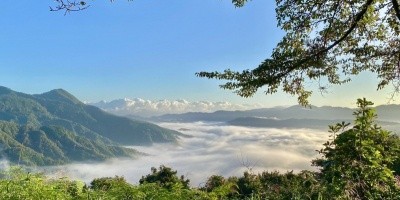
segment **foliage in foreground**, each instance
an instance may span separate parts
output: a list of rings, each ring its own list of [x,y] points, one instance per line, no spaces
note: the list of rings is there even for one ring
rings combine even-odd
[[[318,152],[323,156],[312,161],[313,165],[320,167],[320,172],[302,171],[298,173],[288,172],[283,174],[278,172],[264,172],[257,174],[246,172],[242,176],[225,178],[217,175],[210,176],[203,187],[195,188],[190,188],[188,179],[183,176],[178,177],[177,172],[168,167],[151,168],[151,173],[141,178],[138,185],[129,184],[123,177],[106,177],[94,179],[89,185],[79,181],[72,181],[65,178],[57,179],[51,179],[39,173],[29,173],[17,167],[12,167],[1,172],[0,183],[0,199],[105,199],[127,200],[132,199],[195,199],[204,200],[241,199],[314,199],[318,200],[325,199],[400,199],[399,166],[400,141],[399,137],[391,134],[387,131],[382,129],[374,123],[376,116],[373,110],[369,108],[372,103],[364,99],[358,99],[359,110],[354,113],[356,119],[353,127],[346,130],[349,125],[343,122],[330,127],[333,139],[325,143],[323,148]]]
[[[350,1],[334,0],[275,0],[275,6],[277,26],[286,33],[269,56],[257,67],[241,71],[236,71],[228,69],[221,72],[199,72],[196,76],[227,81],[220,88],[236,91],[238,95],[245,97],[251,97],[260,89],[266,88],[265,94],[272,94],[281,90],[287,93],[298,97],[298,102],[303,105],[309,104],[309,97],[313,94],[309,82],[316,82],[320,90],[324,91],[331,85],[339,85],[349,82],[355,76],[365,71],[376,74],[379,81],[376,89],[381,89],[389,85],[393,85],[396,92],[400,92],[400,72],[399,68],[400,54],[400,0],[354,0]]]
[[[245,172],[242,177],[231,177],[225,180],[225,178],[220,176],[211,176],[204,187],[200,188],[188,188],[181,181],[172,182],[167,185],[163,185],[156,182],[151,183],[147,182],[137,185],[128,184],[123,177],[107,177],[95,179],[87,186],[82,182],[69,180],[65,178],[57,179],[51,179],[41,174],[27,172],[18,167],[12,167],[2,172],[2,178],[0,181],[0,199],[8,200],[21,199],[110,199],[166,199],[195,199],[204,200],[231,199],[301,199],[318,197],[318,183],[315,178],[315,174],[311,172],[304,172],[297,174],[290,172],[283,174],[276,172],[267,172],[257,175]],[[159,176],[160,180],[167,178],[179,179],[175,174],[170,177],[165,177]],[[170,172],[172,168],[162,167]]]
[[[399,140],[397,136],[392,135],[387,131],[382,129],[374,122],[376,115],[372,109],[367,107],[374,104],[364,99],[358,99],[358,103],[359,110],[354,113],[356,119],[352,128],[336,135],[340,130],[344,130],[349,124],[342,123],[330,127],[334,137],[333,141],[325,143],[324,148],[319,151],[323,157],[313,161],[314,165],[321,167],[321,181],[326,188],[326,194],[329,196],[339,196],[348,197],[352,199],[395,199],[399,195],[394,176],[394,162],[398,160],[399,150]]]

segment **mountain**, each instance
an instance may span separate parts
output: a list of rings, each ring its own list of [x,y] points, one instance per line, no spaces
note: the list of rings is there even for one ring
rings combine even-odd
[[[343,107],[321,106],[323,107],[312,106],[308,108],[297,105],[285,108],[281,107],[266,108],[238,111],[218,111],[210,113],[202,112],[191,112],[180,114],[168,114],[155,117],[149,118],[150,121],[177,122],[193,122],[198,121],[221,122],[225,122],[234,120],[238,118],[245,118],[249,117],[262,118],[268,118],[272,119],[275,118],[283,120],[288,119],[306,119],[329,120],[352,120],[355,109]],[[400,105],[390,104],[392,105],[383,105],[375,107],[376,112],[379,120],[391,122],[400,122]]]
[[[296,105],[285,108],[283,107],[266,108],[240,111],[218,111],[210,113],[198,112],[192,112],[180,114],[168,114],[150,118],[149,121],[168,122],[194,122],[198,121],[213,122],[223,122],[230,125],[253,127],[287,128],[307,128],[327,130],[328,125],[335,124],[342,121],[349,122],[353,122],[353,112],[356,110],[352,108],[324,106],[320,107],[312,106],[308,108]],[[398,133],[400,129],[400,105],[393,105],[386,105],[376,106],[375,109],[378,116],[378,124],[387,129]]]
[[[100,160],[111,157],[120,156],[127,156],[134,152],[125,148],[117,147],[120,145],[150,145],[154,143],[176,142],[179,136],[184,136],[181,133],[160,127],[150,123],[113,115],[105,112],[96,107],[84,104],[68,92],[62,89],[53,90],[42,94],[32,95],[16,92],[4,87],[0,87],[0,121],[4,127],[8,127],[0,133],[2,138],[0,141],[0,154],[15,161],[16,153],[23,150],[24,154],[20,152],[19,159],[23,158],[24,162],[28,163],[45,164],[55,164],[88,159],[91,160]],[[30,154],[24,158],[25,153]],[[53,154],[46,154],[51,151]],[[52,149],[48,151],[44,149]]]
[[[400,105],[398,104],[391,104],[389,105],[381,105],[376,107],[376,111],[379,118],[379,119],[387,121],[399,122],[400,124]]]
[[[233,120],[227,122],[227,124],[231,125],[240,126],[255,127],[274,128],[303,128],[322,129],[327,130],[328,126],[328,125],[335,124],[339,121],[332,120],[310,119],[293,119],[295,118],[281,120],[279,119],[262,118],[256,117],[245,117],[241,118],[237,118]]]
[[[331,125],[342,122],[342,121],[349,122],[353,122],[349,120],[338,120],[316,119],[297,119],[293,118],[280,120],[281,119],[260,118],[256,117],[244,117],[242,118],[237,118],[233,120],[227,122],[227,124],[237,126],[253,127],[272,128],[304,128],[313,129],[328,130],[328,126]],[[395,122],[391,122],[378,120],[377,123],[384,128],[391,131],[396,132],[400,129],[400,123]]]
[[[164,115],[156,117],[152,117],[151,120],[156,121],[182,122],[205,121],[224,122],[233,120],[237,118],[253,117],[266,118],[291,119],[291,118],[298,119],[324,119],[328,120],[339,119],[352,119],[353,110],[349,108],[324,106],[320,107],[312,106],[311,108],[307,108],[296,105],[297,106],[286,107],[288,108],[283,107],[265,108],[249,110],[239,111],[218,111],[211,113],[204,113],[200,112],[194,113],[172,114]]]
[[[118,146],[115,144],[111,144],[106,140],[92,140],[83,136],[80,136],[60,126],[43,126],[39,128],[35,128],[17,124],[13,122],[0,121],[0,142],[1,146],[0,151],[0,156],[7,158],[10,162],[26,165],[52,165],[63,164],[75,161],[99,161],[114,157],[132,157],[142,154],[135,150]]]
[[[138,118],[156,116],[164,114],[172,114],[198,111],[205,112],[209,112],[219,110],[242,110],[254,108],[258,105],[253,105],[235,104],[228,102],[221,102],[199,101],[189,101],[181,99],[179,100],[146,100],[138,98],[131,99],[127,98],[122,99],[118,99],[107,102],[108,101],[102,101],[95,103],[87,103],[100,108],[110,113],[122,116],[126,116],[129,115]]]

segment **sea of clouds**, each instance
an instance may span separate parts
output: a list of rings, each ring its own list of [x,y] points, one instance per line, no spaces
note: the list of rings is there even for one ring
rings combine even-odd
[[[258,128],[248,128],[215,123],[196,122],[198,123],[161,123],[160,126],[181,131],[194,137],[188,138],[181,138],[178,145],[174,144],[158,144],[147,147],[132,147],[150,155],[132,159],[114,159],[99,163],[77,163],[45,169],[47,173],[56,176],[66,176],[84,181],[88,183],[95,178],[104,177],[123,176],[130,182],[136,184],[142,176],[150,173],[151,167],[156,167],[163,165],[170,167],[189,178],[192,186],[202,186],[210,175],[241,176],[246,169],[256,173],[266,170],[278,170],[282,172],[293,170],[297,172],[305,169],[310,170],[316,170],[311,166],[310,161],[318,156],[316,150],[321,148],[323,143],[328,139],[328,133],[322,131],[306,129],[280,129]]]
[[[213,112],[219,110],[245,110],[263,107],[258,104],[236,104],[228,102],[221,102],[199,101],[192,102],[185,100],[158,100],[154,101],[150,100],[146,100],[139,98],[130,99],[126,98],[124,99],[119,99],[107,102],[108,101],[102,101],[95,103],[86,103],[92,105],[93,105],[113,114],[125,116],[126,115],[135,115],[145,117],[155,116],[159,115],[168,114],[178,114],[188,112]]]

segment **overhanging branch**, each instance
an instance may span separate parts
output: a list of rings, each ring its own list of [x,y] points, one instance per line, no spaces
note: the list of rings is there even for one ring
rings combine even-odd
[[[395,10],[396,15],[399,20],[400,20],[400,8],[399,4],[397,0],[392,0],[394,10]]]
[[[314,57],[319,56],[325,53],[326,53],[332,49],[348,37],[351,33],[357,26],[359,21],[361,20],[368,9],[368,8],[371,4],[372,6],[373,0],[369,0],[364,4],[363,8],[364,7],[355,17],[354,23],[351,26],[344,34],[344,35],[337,40],[329,46],[301,60],[297,63],[295,65],[289,66],[289,68],[284,72],[277,75],[277,79],[280,79],[286,76],[290,73],[296,69],[296,67],[305,63]],[[397,4],[397,0],[392,0],[396,1]]]

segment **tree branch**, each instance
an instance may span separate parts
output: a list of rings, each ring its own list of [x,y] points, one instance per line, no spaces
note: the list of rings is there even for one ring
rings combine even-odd
[[[72,11],[79,11],[87,9],[90,5],[87,5],[85,1],[81,1],[77,2],[78,1],[73,1],[73,2],[69,0],[55,0],[59,5],[53,8],[54,7],[50,7],[50,11],[56,11],[65,10],[64,16],[65,15]]]
[[[399,4],[397,0],[392,0],[394,10],[395,10],[397,18],[400,20],[400,8]]]
[[[288,74],[296,69],[296,66],[301,65],[308,61],[314,57],[319,56],[324,53],[326,53],[329,51],[348,37],[351,33],[356,28],[359,21],[361,20],[368,9],[368,8],[373,2],[373,0],[368,0],[364,6],[363,10],[360,11],[356,16],[354,22],[350,28],[346,31],[344,35],[337,40],[332,44],[326,48],[319,51],[301,60],[295,65],[290,66],[287,71],[284,72],[277,75],[277,78],[280,79],[288,75]],[[396,0],[392,0],[394,1],[398,2]]]

